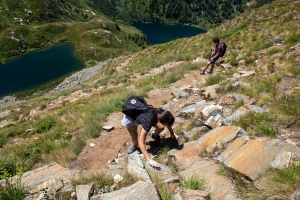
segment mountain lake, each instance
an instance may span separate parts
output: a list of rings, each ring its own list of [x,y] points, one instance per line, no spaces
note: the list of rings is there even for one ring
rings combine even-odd
[[[0,66],[0,96],[8,95],[19,92],[38,88],[39,87],[64,76],[71,75],[71,73],[82,69],[86,66],[84,64],[75,53],[75,46],[71,43],[64,43],[62,44],[57,44],[53,45],[48,48],[27,53],[20,57],[9,61]]]
[[[152,45],[164,43],[180,38],[189,37],[204,33],[207,31],[205,30],[194,26],[184,25],[171,25],[156,23],[146,23],[136,22],[132,24],[132,25],[143,32],[147,37],[149,41]]]

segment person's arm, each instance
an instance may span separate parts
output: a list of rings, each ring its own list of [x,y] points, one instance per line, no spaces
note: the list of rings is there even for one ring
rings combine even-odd
[[[213,59],[217,58],[220,54],[221,48],[218,47],[220,46],[218,46],[216,55],[211,58]]]
[[[142,130],[140,136],[139,142],[139,146],[142,152],[146,159],[152,167],[159,167],[159,163],[158,163],[151,158],[146,148],[145,143],[146,137],[148,133],[147,131],[142,128]]]
[[[167,126],[168,129],[171,135],[171,139],[172,138],[176,140],[178,139],[178,137],[174,132],[172,128],[172,126]]]

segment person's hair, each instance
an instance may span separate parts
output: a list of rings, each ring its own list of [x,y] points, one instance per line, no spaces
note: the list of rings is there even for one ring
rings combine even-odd
[[[158,123],[158,121],[163,124],[168,126],[172,126],[174,123],[175,119],[174,117],[169,110],[167,110],[160,108],[153,108],[153,119],[155,123]]]
[[[220,40],[218,37],[214,37],[216,38],[213,38],[213,42],[218,42],[219,44]]]

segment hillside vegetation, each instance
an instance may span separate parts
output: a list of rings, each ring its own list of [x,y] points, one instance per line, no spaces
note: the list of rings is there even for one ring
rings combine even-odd
[[[143,33],[133,27],[117,22],[112,21],[99,13],[88,6],[89,1],[34,1],[18,0],[20,1],[5,0],[0,3],[0,63],[21,55],[28,51],[43,48],[55,43],[71,42],[75,45],[77,53],[87,66],[91,66],[97,62],[127,54],[135,51],[140,50],[149,44]]]
[[[197,25],[204,28],[214,27],[221,23],[233,18],[246,10],[261,6],[272,1],[273,0],[258,0],[254,1],[244,0],[236,0],[232,1],[228,0],[177,0],[121,0],[96,0],[95,3],[98,7],[98,10],[106,15],[119,20],[125,20],[128,22],[138,21],[166,23],[174,23],[185,24],[187,23]]]
[[[291,0],[284,1],[278,0],[262,7],[245,13],[204,34],[186,39],[180,39],[164,44],[152,46],[119,60],[108,63],[97,76],[84,84],[67,91],[53,95],[41,97],[24,103],[0,110],[1,112],[9,109],[10,113],[0,118],[1,121],[7,120],[12,123],[0,129],[1,142],[0,171],[1,178],[13,175],[21,171],[27,171],[37,166],[55,161],[65,166],[80,153],[88,138],[97,138],[108,115],[113,112],[119,112],[125,99],[134,94],[143,95],[155,88],[164,88],[183,77],[189,71],[203,68],[204,64],[191,62],[198,57],[206,58],[212,46],[212,37],[219,36],[229,46],[226,55],[226,62],[234,66],[232,69],[224,71],[220,69],[218,73],[207,78],[207,85],[220,83],[220,88],[218,92],[225,95],[229,93],[236,92],[256,98],[256,105],[260,106],[267,105],[270,112],[259,114],[249,113],[244,120],[234,122],[234,124],[240,126],[251,135],[255,136],[278,137],[278,129],[300,129],[300,99],[299,82],[295,82],[292,86],[284,90],[279,87],[287,77],[299,77],[300,73],[300,22],[300,2]],[[299,189],[299,166],[292,169],[273,170],[261,175],[259,185],[244,185],[237,182],[240,194],[246,199],[287,199],[286,194],[292,194]],[[255,70],[256,76],[246,78],[242,81],[249,84],[238,88],[230,87],[229,83],[221,80],[230,79],[241,65],[246,70]],[[171,70],[167,70],[153,76],[143,76],[153,69],[168,63],[182,61],[182,64]],[[71,102],[67,97],[77,90],[82,90],[87,96]],[[58,107],[48,109],[49,104],[56,101],[60,102]],[[30,115],[32,110],[40,111],[40,115]],[[125,67],[121,72],[116,70],[121,66]],[[265,123],[267,126],[257,126]],[[130,89],[133,84],[135,89]],[[97,23],[91,20],[92,24]]]

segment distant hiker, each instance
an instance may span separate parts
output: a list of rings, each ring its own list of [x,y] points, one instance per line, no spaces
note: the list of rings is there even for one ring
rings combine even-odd
[[[175,120],[173,115],[167,110],[160,108],[155,108],[147,104],[143,97],[139,96],[133,96],[128,99],[123,105],[122,112],[125,114],[122,120],[122,124],[126,127],[128,131],[131,136],[133,144],[128,148],[127,152],[130,154],[136,150],[138,146],[151,166],[156,168],[159,167],[159,163],[158,163],[152,159],[146,149],[145,144],[146,137],[152,126],[155,127],[155,132],[150,136],[158,142],[160,142],[160,138],[159,134],[167,127],[173,139],[177,140],[178,136],[173,132],[172,126]],[[138,132],[137,127],[141,123],[142,127],[139,140],[138,139]]]
[[[216,37],[212,39],[215,44],[216,45],[214,49],[211,49],[211,53],[209,61],[206,66],[200,73],[202,75],[206,74],[205,73],[210,64],[211,66],[211,68],[209,72],[208,73],[212,74],[213,72],[214,65],[217,60],[225,54],[226,50],[227,47],[225,43],[220,44],[220,39]]]

